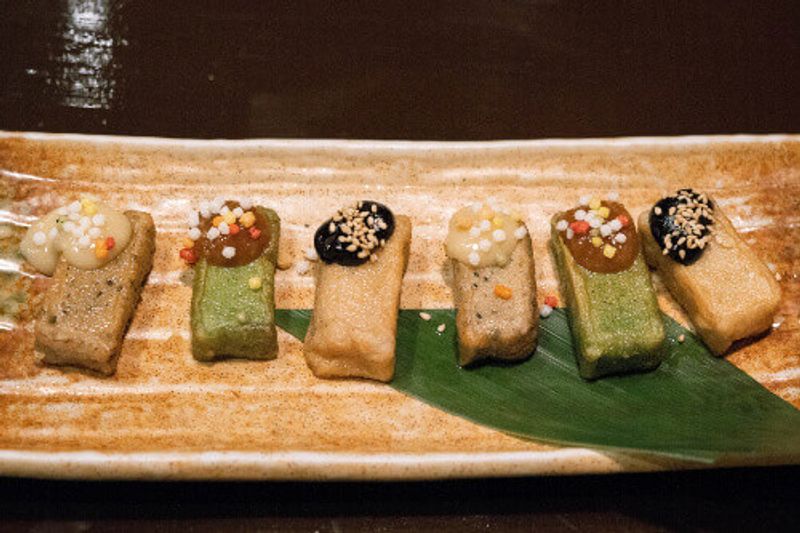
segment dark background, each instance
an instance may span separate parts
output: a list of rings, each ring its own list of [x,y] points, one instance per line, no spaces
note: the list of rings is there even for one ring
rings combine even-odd
[[[597,0],[358,2],[228,0],[222,1],[0,0],[0,128],[14,129],[192,137],[289,137],[436,139],[474,139],[783,132],[800,132],[800,6],[798,1],[607,1]]]
[[[294,137],[471,140],[476,139],[788,132],[800,132],[800,5],[799,1],[735,2],[574,1],[324,2],[204,1],[0,0],[0,129],[193,137]],[[405,483],[91,483],[0,479],[0,531],[21,529],[37,531],[130,529],[208,531],[224,528],[244,531],[521,530],[793,530],[800,524],[800,470],[797,466],[760,469],[555,478]]]

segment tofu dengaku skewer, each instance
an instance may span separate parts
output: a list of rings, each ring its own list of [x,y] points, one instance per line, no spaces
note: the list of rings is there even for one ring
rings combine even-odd
[[[486,357],[512,361],[526,358],[535,351],[538,329],[538,314],[536,310],[536,290],[535,269],[530,236],[520,217],[500,211],[486,204],[474,204],[455,213],[451,220],[445,247],[453,268],[453,282],[454,298],[457,311],[456,323],[458,332],[459,363],[464,366]]]
[[[315,247],[321,261],[316,270],[316,286],[313,316],[304,343],[304,353],[308,365],[315,375],[322,378],[347,377],[360,377],[384,381],[390,381],[394,374],[397,321],[402,281],[408,260],[412,226],[409,217],[393,214],[386,206],[370,201],[361,201],[338,211],[333,218],[325,222],[315,234]]]
[[[726,352],[734,341],[761,333],[769,328],[780,303],[780,287],[767,267],[741,239],[724,213],[707,195],[688,189],[682,189],[664,198],[639,216],[639,225],[643,240],[644,253],[648,263],[658,271],[667,288],[685,310],[700,336],[713,353],[720,355]]]

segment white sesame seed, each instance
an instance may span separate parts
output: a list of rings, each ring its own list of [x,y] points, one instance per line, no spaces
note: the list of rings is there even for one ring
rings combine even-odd
[[[64,231],[69,233],[73,232],[76,226],[74,222],[70,221],[68,221],[64,223],[63,227]]]
[[[617,233],[614,238],[614,240],[618,243],[623,244],[626,242],[627,238],[625,234],[621,233]]]
[[[297,262],[296,267],[297,273],[301,275],[307,274],[311,267],[311,265],[309,261],[303,260],[301,260]]]
[[[480,236],[481,230],[476,226],[472,226],[469,231],[469,236],[472,238],[476,238]]]
[[[545,318],[547,318],[553,312],[553,308],[547,304],[543,304],[540,308],[540,317]]]
[[[201,232],[199,228],[197,227],[192,227],[188,232],[188,237],[194,241],[198,240],[201,236]]]
[[[100,213],[98,213],[93,216],[91,220],[93,225],[96,226],[100,227],[104,225],[105,225],[106,219],[104,215]]]
[[[229,259],[233,258],[236,254],[236,250],[234,247],[228,246],[224,246],[222,252],[223,257]]]
[[[591,228],[599,228],[603,223],[601,219],[592,217],[589,221],[588,221]]]
[[[655,215],[661,216],[660,215],[662,214],[662,210],[659,206],[655,206],[657,207],[654,207],[654,211]]]
[[[588,205],[591,200],[591,195],[582,195],[579,199],[579,204],[582,205]]]
[[[236,207],[232,212],[237,219],[243,215],[244,214],[244,210],[240,207]]]
[[[484,232],[489,230],[491,226],[491,223],[487,220],[482,220],[479,226],[480,230]]]
[[[609,192],[607,196],[607,199],[611,201],[617,201],[619,198],[619,193],[615,191],[611,191],[613,192]]]
[[[252,206],[252,200],[249,198],[239,198],[239,203],[242,209],[245,210],[249,210]]]
[[[220,233],[218,229],[219,228],[213,227],[208,230],[207,234],[207,238],[212,241],[218,237],[219,237]]]
[[[615,218],[608,223],[609,227],[614,231],[618,231],[622,228],[622,224],[619,220]]]
[[[568,224],[567,220],[563,219],[562,219],[557,222],[556,226],[556,230],[559,231],[564,231],[568,228]]]
[[[572,228],[567,228],[566,233],[566,237],[568,240],[573,238],[574,234],[574,232]]]
[[[488,239],[481,239],[479,243],[478,242],[478,247],[481,251],[486,252],[491,248],[492,244]]]
[[[73,201],[68,207],[69,212],[72,213],[79,213],[81,209],[81,203],[77,201]]]
[[[84,216],[80,218],[79,223],[80,227],[83,229],[87,229],[91,224],[89,217],[85,216]]]
[[[520,225],[519,227],[515,229],[514,234],[515,238],[518,240],[524,238],[527,233],[527,229],[524,225]]]
[[[89,237],[96,239],[96,238],[100,237],[101,233],[101,229],[97,227],[93,227],[89,229],[88,233]]]
[[[67,207],[63,206],[57,209],[56,212],[59,216],[63,216],[67,215],[69,211],[68,211]]]
[[[33,236],[33,243],[39,246],[44,245],[47,239],[45,233],[41,231],[36,231]]]
[[[189,227],[194,227],[199,225],[200,221],[199,213],[198,212],[194,210],[190,210],[187,215],[187,220]]]
[[[442,323],[437,326],[437,332],[442,333],[444,332],[446,328],[446,324]]]
[[[90,245],[90,238],[86,235],[84,235],[79,238],[78,245],[83,248],[88,248]]]
[[[310,261],[317,261],[319,258],[317,253],[314,247],[310,247],[305,250],[305,257]]]
[[[70,212],[68,216],[69,220],[76,222],[79,221],[80,217],[80,214],[76,212]]]
[[[428,321],[432,318],[430,314],[426,312],[420,312],[419,315],[420,318],[426,321]]]
[[[471,265],[476,266],[480,263],[480,257],[478,253],[474,251],[468,255],[468,260]]]
[[[51,239],[51,240],[56,238],[58,234],[58,229],[55,227],[54,227],[49,230],[48,235],[49,239]]]
[[[222,235],[227,235],[230,233],[230,229],[227,223],[225,222],[221,222],[218,227],[219,233]]]
[[[505,231],[501,229],[493,230],[492,237],[495,242],[502,242],[506,240],[507,236],[506,232]]]
[[[230,213],[231,213],[231,211],[229,207],[227,205],[223,204],[219,212],[220,215],[224,216]]]
[[[587,216],[587,212],[586,211],[582,209],[578,209],[574,214],[574,216],[575,220],[580,221],[584,220]]]
[[[678,340],[681,344],[682,343],[685,341],[685,336],[686,335],[683,334],[679,335]]]
[[[599,227],[601,236],[605,237],[609,236],[612,232],[612,229],[609,224],[603,224]]]

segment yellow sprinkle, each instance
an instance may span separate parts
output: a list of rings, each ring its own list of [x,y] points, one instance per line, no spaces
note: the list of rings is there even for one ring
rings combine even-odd
[[[255,222],[255,214],[251,211],[246,211],[239,219],[239,221],[244,228],[250,228]]]
[[[503,227],[504,223],[502,216],[495,216],[492,221],[493,225],[497,228],[499,228]]]
[[[257,290],[261,288],[262,284],[262,280],[261,277],[253,277],[249,278],[248,283],[249,288],[253,290]]]
[[[87,216],[92,216],[97,213],[97,206],[94,201],[85,198],[81,200],[81,205],[83,214]]]
[[[603,252],[604,256],[610,259],[614,257],[616,253],[616,248],[610,245],[606,245],[603,250]]]
[[[493,210],[489,207],[489,206],[485,205],[480,209],[479,214],[479,218],[483,220],[489,220],[493,218],[495,214]]]
[[[222,215],[225,222],[229,225],[236,223],[236,216],[230,211],[229,211]]]
[[[590,210],[591,209],[596,210],[600,208],[601,206],[601,201],[600,199],[596,197],[592,197],[592,198],[589,203]]]
[[[608,207],[602,206],[604,207],[601,207],[597,210],[599,215],[604,218],[608,218],[610,211]]]
[[[193,248],[195,244],[195,242],[191,239],[189,238],[185,238],[183,241],[183,247],[186,248]]]
[[[603,242],[602,238],[598,236],[594,236],[593,238],[592,236],[591,242],[594,247],[600,247],[603,243]]]
[[[105,259],[108,255],[108,250],[106,246],[106,239],[97,239],[95,242],[95,254],[96,258],[101,259]]]
[[[224,220],[224,218],[220,215],[216,215],[212,220],[212,224],[214,227],[218,227]]]

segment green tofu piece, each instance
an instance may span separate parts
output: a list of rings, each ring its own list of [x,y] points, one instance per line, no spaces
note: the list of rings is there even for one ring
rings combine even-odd
[[[270,243],[259,258],[245,265],[233,267],[210,266],[204,258],[198,261],[195,267],[191,308],[192,351],[194,358],[200,361],[209,361],[219,358],[235,357],[254,359],[274,359],[278,352],[275,313],[274,281],[280,234],[280,219],[275,211],[258,206],[257,210],[269,221],[271,236]],[[248,282],[251,277],[261,277],[263,286],[258,290],[249,289]]]
[[[592,379],[611,374],[651,370],[659,366],[668,353],[664,346],[665,334],[664,325],[647,267],[640,250],[633,264],[626,270],[615,273],[601,273],[593,272],[576,263],[555,227],[562,215],[556,215],[551,222],[551,246],[553,250],[564,296],[568,305],[569,322],[575,343],[574,348],[580,374],[583,378]]]

